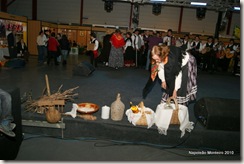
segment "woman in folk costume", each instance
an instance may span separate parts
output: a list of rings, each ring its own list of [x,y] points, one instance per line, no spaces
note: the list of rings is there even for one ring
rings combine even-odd
[[[161,85],[165,92],[163,93],[161,103],[165,102],[169,97],[176,98],[178,103],[183,105],[188,106],[189,101],[192,101],[196,99],[197,87],[196,81],[197,73],[197,66],[195,58],[189,52],[185,52],[179,47],[173,46],[169,47],[165,45],[155,46],[152,48],[151,55],[152,59],[151,62],[152,66],[151,67],[151,82],[155,81],[157,75],[163,83]]]
[[[109,61],[108,66],[117,69],[124,66],[124,62],[123,49],[124,44],[125,46],[125,41],[122,35],[121,36],[121,32],[118,28],[117,30],[116,28],[115,33],[113,33],[110,39],[111,44],[111,48],[109,57]]]
[[[133,61],[135,54],[132,44],[132,40],[131,38],[132,34],[131,32],[127,32],[126,35],[125,43],[124,48],[124,60],[125,66],[132,66],[134,65],[134,61]]]

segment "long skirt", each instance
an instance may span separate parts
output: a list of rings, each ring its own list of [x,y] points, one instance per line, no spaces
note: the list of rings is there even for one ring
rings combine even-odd
[[[186,92],[184,94],[180,93],[177,92],[177,100],[178,104],[179,104],[183,105],[188,106],[189,102],[196,100],[197,88],[197,65],[196,60],[194,56],[190,55],[187,67],[188,65],[188,71],[186,71],[187,75],[182,74],[182,77],[188,77],[187,82],[186,87],[187,85]],[[168,94],[164,92],[162,96],[162,98],[161,103],[166,102],[166,101],[169,97],[169,95]]]
[[[108,66],[110,67],[117,68],[122,67],[124,66],[124,62],[123,49],[121,48],[115,48],[112,44],[110,53],[109,57],[109,61]]]

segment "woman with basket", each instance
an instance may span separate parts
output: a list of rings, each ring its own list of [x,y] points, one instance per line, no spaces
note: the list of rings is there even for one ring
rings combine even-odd
[[[196,99],[197,87],[196,81],[197,73],[197,66],[195,58],[188,52],[181,51],[181,48],[175,46],[159,45],[152,47],[151,55],[152,59],[151,62],[152,66],[151,67],[151,81],[155,81],[157,74],[162,82],[161,86],[164,90],[162,98],[161,103],[166,102],[169,97],[176,99],[178,103],[183,105],[188,106],[189,102]]]
[[[161,85],[165,92],[163,94],[161,102],[157,107],[155,114],[155,123],[158,128],[159,133],[167,135],[167,130],[170,124],[179,124],[181,132],[181,137],[183,137],[186,131],[191,132],[194,123],[189,121],[188,107],[189,101],[196,100],[197,84],[196,86],[197,67],[195,58],[188,52],[184,52],[181,48],[174,46],[170,48],[165,45],[155,46],[152,48],[151,55],[152,59],[151,76],[152,81],[154,81],[157,75],[163,83]],[[171,100],[175,100],[173,104],[170,103]]]

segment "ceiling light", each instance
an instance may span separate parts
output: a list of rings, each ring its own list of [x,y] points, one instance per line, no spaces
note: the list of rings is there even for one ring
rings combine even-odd
[[[198,2],[191,2],[191,5],[206,6],[207,4],[208,3]]]
[[[240,7],[234,7],[234,10],[240,10]]]

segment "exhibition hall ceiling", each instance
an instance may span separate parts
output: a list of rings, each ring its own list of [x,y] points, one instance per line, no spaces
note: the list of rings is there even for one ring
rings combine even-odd
[[[236,7],[240,7],[240,0],[103,0],[106,1],[112,1],[116,3],[120,2],[133,3],[137,3],[141,5],[156,3],[160,3],[163,5],[181,6],[188,7],[202,7],[200,6],[195,6],[191,5],[191,2],[199,2],[206,3],[206,8],[221,11],[219,10],[224,10],[228,9],[229,10],[233,10],[235,6]]]

